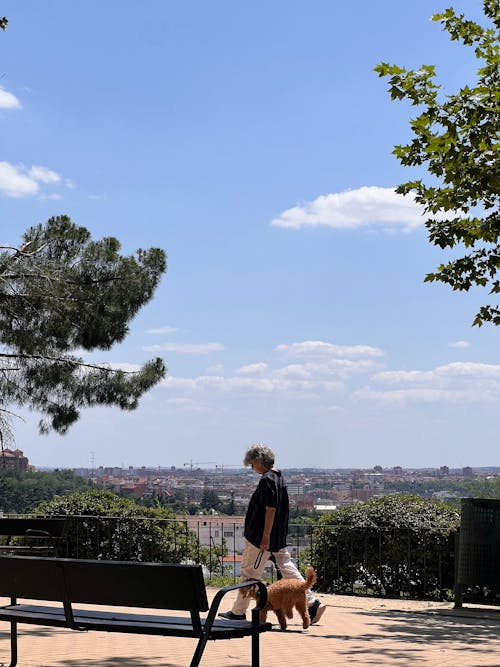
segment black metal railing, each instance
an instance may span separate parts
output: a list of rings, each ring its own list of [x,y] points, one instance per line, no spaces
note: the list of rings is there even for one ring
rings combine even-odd
[[[456,531],[365,528],[349,528],[345,526],[309,523],[289,525],[289,549],[293,558],[301,566],[312,563],[318,574],[317,590],[329,593],[436,600],[452,600],[454,587]],[[242,523],[221,516],[216,523],[204,517],[185,519],[162,519],[132,516],[68,516],[66,530],[58,546],[58,555],[65,557],[103,559],[201,563],[208,583],[219,583],[221,576],[233,581],[239,577],[239,556],[243,547]],[[465,589],[463,595],[466,602],[468,593]],[[480,600],[475,589],[475,601]]]

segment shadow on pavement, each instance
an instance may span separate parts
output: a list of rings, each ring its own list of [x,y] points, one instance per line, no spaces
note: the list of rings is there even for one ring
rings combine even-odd
[[[359,635],[347,636],[340,634],[323,634],[322,639],[333,639],[349,641],[349,646],[339,651],[340,655],[362,655],[370,662],[381,665],[381,658],[405,660],[410,664],[414,661],[418,662],[430,645],[434,645],[437,651],[449,648],[456,653],[458,665],[460,653],[466,652],[470,655],[485,655],[492,652],[492,645],[500,652],[500,617],[494,619],[477,617],[473,618],[458,616],[436,612],[429,613],[391,612],[382,612],[379,610],[370,612],[358,612],[360,616],[364,616],[365,627],[372,630]],[[490,667],[498,667],[499,661],[493,659]],[[482,667],[488,667],[484,662]]]

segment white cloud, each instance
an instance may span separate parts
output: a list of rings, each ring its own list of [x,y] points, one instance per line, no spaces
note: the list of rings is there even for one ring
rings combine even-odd
[[[134,364],[127,362],[116,362],[108,364],[110,365],[108,366],[114,370],[121,370],[125,372],[137,372],[141,370],[142,366],[139,364]]]
[[[252,374],[256,374],[261,373],[267,369],[267,364],[263,362],[258,362],[260,363],[255,363],[243,366],[236,370],[238,374],[245,374],[247,375]]]
[[[62,180],[60,175],[47,167],[39,165],[35,165],[28,169],[22,165],[14,165],[3,160],[0,164],[0,194],[16,198],[32,196],[39,194],[45,199],[59,199],[62,197],[57,193],[40,193],[41,186],[56,186],[60,185]]]
[[[149,352],[157,352],[161,351],[178,353],[180,354],[201,355],[224,350],[224,346],[219,343],[202,343],[198,344],[176,343],[164,343],[150,346],[144,346],[142,349]]]
[[[449,343],[449,347],[456,348],[466,348],[471,346],[471,343],[467,341],[459,340],[461,341],[457,341]]]
[[[34,179],[26,175],[21,168],[15,166],[5,161],[0,161],[0,192],[10,197],[20,197],[31,196],[37,194],[39,190],[39,185]]]
[[[0,86],[0,109],[18,109],[22,107],[17,97]]]
[[[469,362],[455,362],[425,371],[416,370],[408,371],[388,371],[375,374],[370,378],[377,388],[367,386],[353,393],[353,399],[388,405],[424,403],[473,404],[489,404],[500,405],[500,365]]]
[[[372,379],[377,382],[396,384],[406,383],[411,384],[433,383],[446,381],[450,381],[454,383],[458,380],[477,380],[482,381],[487,379],[500,380],[500,365],[486,364],[471,362],[454,362],[449,364],[437,367],[433,370],[429,371],[388,371],[376,374]]]
[[[324,341],[304,341],[278,345],[267,361],[242,365],[233,373],[225,373],[223,363],[212,366],[204,372],[192,377],[168,376],[159,384],[170,398],[187,399],[216,410],[220,401],[227,407],[231,398],[241,402],[264,400],[266,406],[281,405],[293,401],[325,414],[360,410],[359,406],[399,410],[409,405],[460,407],[470,405],[500,406],[500,364],[489,364],[470,362],[454,362],[426,370],[381,370],[384,352],[379,348],[367,345],[338,345]],[[172,343],[168,349],[193,354],[201,354],[223,346],[216,344],[185,345]],[[148,349],[167,349],[165,344]]]
[[[179,391],[200,391],[212,396],[217,392],[226,394],[231,393],[239,393],[243,394],[254,393],[267,395],[272,394],[287,396],[293,395],[300,396],[311,394],[313,390],[334,391],[338,390],[340,386],[337,382],[292,380],[275,377],[235,377],[209,376],[205,375],[192,378],[181,378],[173,376],[169,376],[160,383],[164,388]]]
[[[47,184],[51,184],[60,183],[61,180],[61,176],[52,170],[46,167],[39,165],[33,165],[29,170],[28,174],[33,180],[41,182]]]
[[[278,345],[274,350],[280,353],[283,353],[291,357],[312,357],[356,358],[363,357],[373,358],[383,356],[383,351],[376,347],[358,345],[352,346],[341,346],[321,341],[305,341],[298,343],[294,343],[289,345],[285,344]]]
[[[271,394],[284,397],[311,397],[340,392],[347,380],[359,374],[367,374],[373,372],[383,352],[377,348],[366,346],[340,346],[320,341],[306,341],[289,345],[279,345],[275,351],[279,353],[275,358],[272,365],[262,362],[245,365],[238,368],[234,376],[224,376],[222,367],[218,375],[202,375],[192,378],[183,378],[170,376],[163,381],[162,385],[166,388],[181,392],[238,393]],[[283,355],[307,360],[302,363],[282,364],[278,358]],[[219,371],[219,367],[211,369]]]
[[[332,359],[314,363],[309,362],[302,364],[291,364],[278,369],[272,372],[275,376],[280,377],[318,379],[346,379],[356,374],[373,372],[376,367],[376,363],[371,360]]]
[[[173,333],[177,331],[178,329],[174,327],[170,326],[165,326],[163,327],[146,330],[145,334],[161,335]]]
[[[421,403],[427,404],[448,403],[456,404],[461,403],[480,403],[484,402],[485,397],[471,392],[460,390],[423,388],[419,389],[407,389],[376,392],[367,388],[355,392],[352,399],[356,401],[362,400],[381,405],[392,406],[397,405]]]
[[[376,226],[385,230],[398,228],[408,232],[423,225],[422,209],[415,201],[412,193],[405,196],[397,194],[393,188],[385,188],[373,186],[364,186],[358,189],[322,195],[312,201],[287,209],[276,218],[271,221],[272,225],[285,228],[296,229],[303,227],[310,227],[325,226],[337,229],[353,229],[369,226]]]
[[[169,398],[164,401],[166,407],[171,410],[177,412],[202,412],[207,411],[207,407],[201,405],[195,401],[189,398]]]

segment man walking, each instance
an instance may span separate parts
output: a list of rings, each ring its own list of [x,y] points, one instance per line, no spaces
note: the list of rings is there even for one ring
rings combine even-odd
[[[289,502],[287,488],[281,471],[274,467],[275,456],[271,449],[261,443],[250,446],[245,454],[244,465],[251,466],[254,471],[262,476],[251,498],[246,512],[244,529],[245,543],[241,566],[241,580],[260,579],[264,568],[270,557],[274,556],[277,565],[283,577],[305,581],[292,560],[286,544],[288,528]],[[248,597],[244,599],[239,590],[231,611],[221,612],[219,616],[232,620],[245,620],[247,608],[252,600]],[[306,594],[311,624],[319,621],[326,608],[309,589]]]

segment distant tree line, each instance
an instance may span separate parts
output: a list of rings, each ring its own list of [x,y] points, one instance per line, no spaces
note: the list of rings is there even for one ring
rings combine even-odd
[[[52,472],[18,472],[7,469],[0,468],[0,510],[5,514],[9,513],[24,514],[32,512],[41,502],[50,500],[56,496],[64,495],[87,487],[87,482],[81,477],[76,475],[70,470],[56,470]]]
[[[446,479],[405,481],[401,480],[386,483],[385,488],[386,491],[395,491],[399,493],[417,495],[423,498],[430,498],[434,492],[447,491],[457,495],[457,503],[460,497],[494,498],[500,498],[500,477],[487,479],[457,480],[448,480]]]

